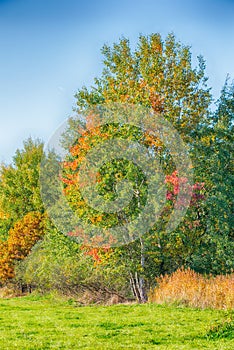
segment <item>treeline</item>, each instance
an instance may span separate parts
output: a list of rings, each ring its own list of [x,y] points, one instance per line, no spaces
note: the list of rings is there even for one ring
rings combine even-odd
[[[101,228],[107,228],[136,217],[144,206],[147,196],[147,182],[142,171],[135,168],[133,164],[120,159],[114,161],[106,159],[105,164],[100,171],[99,192],[105,199],[114,200],[116,179],[127,180],[133,183],[134,194],[128,207],[119,213],[100,213],[91,209],[83,199],[76,182],[76,174],[89,148],[118,135],[124,140],[142,143],[150,153],[158,157],[165,173],[165,181],[167,188],[167,201],[159,219],[147,234],[141,235],[139,231],[135,240],[119,246],[97,246],[95,242],[77,243],[73,234],[69,231],[66,236],[53,224],[41,198],[40,187],[40,165],[44,154],[42,141],[27,139],[22,150],[17,150],[10,165],[2,164],[0,174],[0,277],[1,285],[27,286],[45,292],[56,290],[62,293],[81,294],[91,301],[97,299],[104,300],[113,294],[120,300],[134,298],[141,302],[146,301],[148,292],[156,283],[156,277],[172,273],[180,267],[190,268],[199,273],[216,275],[230,273],[234,270],[233,254],[234,248],[233,217],[233,144],[234,84],[227,79],[213,112],[210,105],[214,102],[205,74],[205,61],[198,56],[198,67],[192,68],[190,48],[183,45],[170,33],[164,41],[158,33],[147,36],[140,36],[137,48],[132,52],[128,39],[122,39],[112,47],[104,46],[102,52],[104,56],[104,69],[100,78],[95,79],[95,86],[90,89],[83,88],[76,93],[77,113],[84,113],[97,107],[115,104],[138,105],[152,110],[156,120],[160,114],[177,130],[189,147],[189,155],[193,164],[194,184],[192,188],[191,202],[183,220],[170,235],[165,228],[177,198],[179,185],[188,181],[179,174],[167,150],[156,136],[131,126],[111,124],[96,128],[89,114],[82,125],[83,132],[72,119],[62,141],[70,151],[62,164],[61,183],[66,197],[72,209],[84,222],[91,223]],[[69,145],[71,133],[76,142]]]

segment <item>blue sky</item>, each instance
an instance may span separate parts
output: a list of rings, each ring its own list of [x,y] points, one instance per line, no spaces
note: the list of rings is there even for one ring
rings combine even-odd
[[[193,57],[202,54],[206,60],[209,83],[213,90],[213,94],[217,98],[228,72],[234,79],[234,0],[228,0],[186,0],[121,0],[117,1],[107,0],[94,1],[66,0],[0,0],[0,119],[1,123],[0,136],[0,161],[10,162],[17,148],[22,148],[22,141],[30,136],[41,138],[46,141],[63,121],[72,113],[72,107],[75,103],[74,94],[80,86],[92,84],[93,78],[101,73],[102,65],[102,58],[100,50],[104,43],[111,44],[119,39],[123,35],[129,38],[134,46],[139,34],[161,33],[164,38],[169,32],[173,31],[178,39],[184,43],[191,45]]]

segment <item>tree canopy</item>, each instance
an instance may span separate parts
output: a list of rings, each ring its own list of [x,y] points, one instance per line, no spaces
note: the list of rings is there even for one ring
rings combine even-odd
[[[112,46],[104,45],[102,49],[103,59],[103,71],[90,88],[84,87],[77,91],[75,109],[77,116],[70,119],[60,141],[67,153],[63,161],[54,153],[44,154],[42,141],[27,139],[22,150],[17,150],[11,165],[1,165],[0,178],[0,247],[2,267],[0,272],[2,280],[19,276],[29,283],[39,284],[41,288],[58,288],[58,280],[64,288],[88,288],[92,290],[112,290],[121,295],[129,296],[130,290],[140,302],[147,300],[147,292],[155,283],[155,277],[170,273],[183,266],[192,268],[198,272],[218,274],[231,272],[234,268],[232,256],[234,247],[233,223],[233,147],[234,83],[227,80],[216,103],[216,111],[211,110],[213,99],[206,75],[204,59],[199,55],[195,68],[192,59],[191,48],[177,41],[174,34],[169,34],[164,41],[159,33],[147,36],[141,35],[134,50],[128,39],[122,38]],[[121,155],[125,151],[134,150],[135,144],[144,146],[144,156],[159,162],[163,173],[162,192],[165,198],[158,220],[145,233],[143,227],[139,225],[132,240],[126,240],[125,244],[115,244],[113,236],[109,235],[105,244],[100,244],[102,237],[85,232],[81,227],[63,232],[62,227],[55,227],[45,202],[41,188],[47,193],[47,203],[54,205],[55,214],[60,216],[61,221],[70,219],[63,209],[56,189],[60,186],[72,212],[84,222],[107,233],[116,225],[123,225],[136,219],[143,211],[150,193],[149,179],[137,163]],[[186,145],[186,157],[190,158],[193,182],[177,169],[177,165],[173,157],[175,150],[164,144],[160,132],[155,135],[152,129],[113,120],[106,123],[100,123],[100,115],[106,111],[120,111],[124,113],[132,108],[146,109],[156,126],[162,118],[175,130],[175,139],[180,142],[179,137]],[[89,183],[81,171],[85,160],[92,149],[101,150],[102,145],[116,138],[126,143],[126,148],[119,148],[115,158],[106,152],[102,164]],[[169,234],[167,224],[176,206],[185,207],[182,198],[178,201],[180,190],[187,186],[190,193],[190,203],[182,220]],[[87,203],[83,189],[90,186],[93,197],[98,196],[114,210],[98,209]],[[124,200],[128,191],[132,193],[129,203],[115,211],[120,196]],[[42,159],[47,161],[47,180],[40,173]],[[84,241],[74,242],[80,236]],[[97,158],[102,152],[96,151]],[[162,176],[158,172],[154,178]],[[54,173],[60,176],[52,178]],[[36,273],[31,277],[32,269]]]

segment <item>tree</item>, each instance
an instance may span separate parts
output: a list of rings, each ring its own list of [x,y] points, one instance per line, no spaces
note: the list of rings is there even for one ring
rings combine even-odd
[[[114,200],[116,196],[116,183],[120,180],[126,180],[134,182],[134,193],[130,205],[115,213],[103,213],[91,208],[84,200],[78,185],[77,176],[77,171],[88,149],[95,146],[104,140],[112,138],[117,135],[123,139],[134,141],[141,139],[142,143],[148,144],[148,138],[139,130],[135,127],[123,125],[123,126],[111,124],[96,128],[89,127],[89,131],[84,131],[83,136],[70,149],[70,153],[64,164],[62,180],[64,184],[64,191],[72,208],[78,216],[88,223],[92,223],[105,229],[105,235],[95,235],[93,242],[90,235],[87,239],[88,252],[93,256],[97,263],[99,260],[99,253],[103,253],[102,249],[98,251],[92,248],[101,243],[105,245],[104,252],[109,254],[109,249],[106,250],[110,245],[118,243],[113,236],[108,234],[108,228],[124,221],[135,218],[140,211],[146,197],[146,180],[141,170],[135,167],[133,163],[123,159],[109,161],[107,157],[103,166],[99,171],[98,189],[100,194],[107,200]],[[140,301],[145,301],[146,297],[143,278],[138,276],[137,271],[138,267],[134,266],[134,278],[132,272],[129,271],[132,287],[136,297]],[[141,265],[144,264],[144,255],[142,250],[141,259]],[[80,229],[78,232],[70,233],[73,235],[81,235]],[[141,246],[144,239],[140,238]],[[130,244],[128,249],[132,250]],[[114,254],[110,254],[112,259]],[[83,236],[87,235],[86,231]]]
[[[111,47],[105,45],[102,50],[104,57],[104,67],[101,77],[95,79],[95,85],[90,89],[84,87],[76,93],[77,106],[76,111],[87,116],[87,111],[95,110],[96,106],[108,106],[114,103],[138,105],[149,108],[155,113],[155,122],[159,114],[172,124],[179,132],[181,136],[190,146],[190,155],[196,166],[197,146],[200,139],[199,132],[202,127],[210,123],[209,106],[212,100],[210,90],[206,85],[205,64],[202,57],[198,57],[198,67],[192,68],[190,48],[176,41],[175,36],[170,33],[164,42],[159,34],[153,34],[147,37],[141,35],[136,49],[132,51],[128,40],[124,38]],[[200,242],[202,221],[198,216],[203,213],[200,206],[194,206],[188,211],[186,223],[170,236],[170,241],[165,231],[165,217],[153,230],[151,234],[112,252],[113,261],[121,263],[127,262],[131,278],[131,284],[139,301],[144,301],[145,293],[142,286],[145,282],[144,275],[148,277],[153,275],[168,272],[171,268],[170,257],[179,263],[186,262],[191,254],[188,250],[189,244]],[[119,130],[123,137],[131,137],[141,141],[160,158],[160,162],[166,174],[171,175],[175,169],[168,150],[157,140],[146,133],[140,134],[139,130],[135,130],[114,125],[108,126],[82,134],[78,143],[70,149],[70,157],[65,165],[67,173],[63,180],[65,184],[65,192],[73,209],[85,219],[93,221],[98,225],[112,225],[119,219],[117,214],[103,214],[92,212],[85,204],[79,190],[74,191],[76,185],[72,174],[79,165],[79,159],[85,156],[86,150],[93,147],[99,138],[115,133],[114,127]],[[139,171],[134,173],[130,165],[121,161],[113,162],[100,170],[100,181],[98,185],[100,193],[107,199],[115,198],[115,192],[112,187],[116,180],[115,175],[131,178],[130,173],[137,177],[135,193],[138,193],[139,185],[142,181],[142,175]],[[144,200],[148,187],[143,185],[140,192],[142,197],[134,197],[132,203],[132,211],[125,212],[125,219],[130,215],[137,215],[138,201],[140,210],[144,205]],[[66,133],[71,137],[76,127],[75,120],[72,120],[70,130]],[[127,173],[122,170],[127,166]],[[170,216],[170,208],[166,214]],[[197,226],[191,224],[197,221]],[[85,124],[90,122],[87,118]]]
[[[77,103],[77,112],[82,111],[92,106],[117,102],[121,103],[138,104],[152,108],[156,114],[159,113],[168,120],[179,132],[186,142],[194,143],[194,136],[199,127],[209,118],[209,106],[211,102],[211,98],[210,89],[206,86],[207,79],[205,75],[205,62],[201,56],[198,57],[198,67],[192,69],[192,62],[190,48],[176,41],[174,34],[169,34],[164,42],[159,34],[153,34],[149,36],[141,35],[136,49],[132,53],[129,40],[123,38],[111,48],[105,45],[102,50],[104,57],[104,68],[101,77],[95,79],[95,86],[89,90],[85,87],[78,91],[76,95]]]
[[[36,242],[41,239],[44,234],[44,228],[45,220],[42,214],[37,212],[32,212],[26,214],[23,218],[15,223],[14,227],[9,230],[8,240],[0,243],[0,250],[1,254],[0,261],[0,279],[2,282],[15,276],[14,270],[14,266],[16,262],[24,259],[29,253]]]
[[[28,140],[24,142],[24,148],[21,150],[17,150],[13,159],[13,165],[1,165],[0,174],[0,206],[1,210],[5,215],[5,217],[1,219],[3,225],[4,221],[10,222],[9,223],[8,227],[13,225],[15,222],[24,217],[28,212],[37,211],[43,212],[43,207],[40,195],[39,180],[39,176],[40,164],[43,152],[43,143],[38,140],[33,141],[30,137]]]
[[[234,267],[232,255],[234,250],[233,217],[233,199],[234,195],[233,190],[234,186],[233,169],[233,140],[234,96],[234,83],[229,84],[227,79],[221,93],[221,95],[217,102],[217,109],[212,115],[211,121],[209,125],[204,125],[200,131],[200,135],[201,142],[198,148],[199,152],[200,171],[198,176],[202,177],[206,183],[207,193],[207,199],[204,205],[206,220],[205,232],[203,242],[198,251],[194,253],[192,267],[196,269],[200,272],[211,272],[215,274],[226,273],[233,271]]]
[[[0,240],[1,262],[0,277],[2,281],[14,277],[14,267],[16,261],[24,259],[29,253],[34,244],[43,236],[44,220],[43,214],[44,210],[40,195],[39,178],[40,163],[43,153],[43,143],[38,140],[33,141],[30,137],[24,144],[23,150],[17,150],[13,159],[13,164],[9,165],[1,164],[0,175],[0,206],[1,210],[0,225]]]

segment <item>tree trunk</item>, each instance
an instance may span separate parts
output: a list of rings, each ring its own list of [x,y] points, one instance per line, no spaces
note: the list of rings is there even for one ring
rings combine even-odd
[[[146,290],[145,282],[145,278],[142,276],[140,276],[139,281],[139,286],[141,298],[141,302],[145,303],[148,300]],[[142,272],[144,272],[145,268],[145,248],[143,239],[140,236],[141,252],[141,264]]]
[[[145,277],[144,279],[142,272],[139,276],[138,272],[135,272],[134,276],[133,273],[130,273],[130,283],[133,294],[136,298],[139,303],[143,303],[147,302],[148,298],[147,297],[145,282]],[[140,256],[140,262],[142,271],[144,272],[145,266],[145,259],[144,242],[142,238],[140,238],[141,251]]]
[[[141,296],[139,290],[137,280],[135,275],[135,278],[131,272],[130,274],[130,278],[131,288],[133,292],[133,294],[139,303],[141,303]]]

